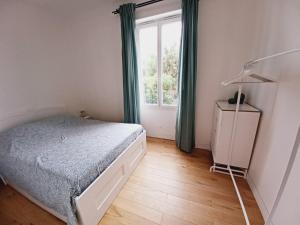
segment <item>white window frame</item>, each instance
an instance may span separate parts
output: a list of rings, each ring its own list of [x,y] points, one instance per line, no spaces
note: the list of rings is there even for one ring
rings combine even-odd
[[[139,77],[140,95],[142,100],[140,105],[152,107],[176,108],[177,108],[177,104],[173,105],[163,104],[163,97],[162,76],[162,56],[161,39],[161,35],[162,25],[173,22],[176,22],[181,21],[181,11],[177,11],[174,15],[169,15],[164,17],[153,19],[153,18],[149,20],[143,20],[143,22],[137,22],[136,27],[136,33],[137,51],[138,65],[141,65],[139,61],[140,59],[140,46],[139,35],[140,29],[146,28],[155,25],[157,26],[157,62],[158,84],[158,103],[156,104],[145,103],[145,97],[143,77],[142,73],[141,66],[138,66]]]

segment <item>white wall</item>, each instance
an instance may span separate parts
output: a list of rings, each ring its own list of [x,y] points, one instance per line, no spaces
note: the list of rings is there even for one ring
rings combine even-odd
[[[52,14],[46,10],[33,4],[27,2],[14,0],[2,0],[0,3],[0,123],[5,122],[9,117],[21,115],[34,111],[41,110],[47,108],[60,107],[64,107],[66,95],[64,78],[65,70],[63,59],[65,55],[63,39],[61,33],[63,29],[61,22],[57,16]]]
[[[300,68],[299,63],[300,57],[299,54],[279,59],[265,63],[258,71],[278,78],[279,82],[278,85],[271,84],[257,85],[248,89],[249,102],[263,111],[262,119],[252,160],[249,173],[249,182],[258,202],[265,219],[266,219],[273,205],[280,186],[295,139],[300,123],[300,106],[299,102],[300,94]],[[300,32],[297,24],[300,19],[300,0],[294,0],[283,1],[279,0],[265,0],[258,3],[260,6],[260,22],[257,27],[257,41],[254,47],[253,55],[257,57],[293,48],[300,48],[300,42],[299,38]],[[289,185],[284,195],[290,197],[284,198],[282,204],[277,211],[273,221],[274,225],[284,224],[279,221],[284,221],[286,225],[300,224],[299,215],[290,213],[293,212],[292,206],[297,204],[300,199],[295,187],[299,187],[299,181],[294,180],[294,186]],[[294,171],[299,167],[299,160],[296,160]],[[289,205],[285,202],[289,199]]]
[[[147,131],[147,136],[167,139],[171,140],[175,140],[176,113],[177,111],[175,107],[170,107],[166,106],[164,107],[152,106],[141,106],[141,123],[143,126]]]
[[[69,48],[71,52],[70,57],[72,73],[74,77],[74,85],[75,89],[73,98],[77,99],[68,106],[71,111],[78,112],[83,109],[95,117],[104,120],[117,121],[121,121],[123,117],[123,98],[122,73],[121,50],[121,38],[119,22],[119,17],[111,13],[115,8],[113,1],[106,0],[100,1],[91,8],[80,10],[74,13],[69,15],[68,22],[68,32]]]
[[[299,193],[300,187],[299,177],[300,165],[300,147],[298,144],[298,152],[295,158],[294,166],[293,167],[290,174],[282,196],[281,197],[279,204],[275,211],[272,221],[273,224],[276,225],[285,224],[290,225],[299,224],[300,220],[299,207],[300,191]]]

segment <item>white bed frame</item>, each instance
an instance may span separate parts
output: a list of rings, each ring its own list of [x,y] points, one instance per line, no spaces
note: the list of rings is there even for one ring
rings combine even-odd
[[[120,191],[123,186],[126,182],[145,154],[146,152],[146,133],[144,130],[117,158],[84,192],[79,196],[75,198],[77,213],[80,225],[97,225]],[[59,214],[38,201],[19,188],[8,180],[6,180],[7,183],[23,195],[36,204],[53,215],[65,222],[68,221],[66,217]]]
[[[79,196],[75,198],[80,224],[85,225],[97,225],[100,220],[103,216],[129,177],[143,157],[146,152],[146,133],[145,130],[113,163]]]
[[[129,146],[122,153],[80,196],[75,198],[77,213],[80,225],[97,225],[118,194],[125,183],[131,174],[137,166],[145,154],[146,152],[146,131],[139,135],[137,139]],[[7,183],[31,201],[56,217],[67,223],[67,218],[59,214],[55,211],[49,208],[19,188],[8,180],[6,180]]]

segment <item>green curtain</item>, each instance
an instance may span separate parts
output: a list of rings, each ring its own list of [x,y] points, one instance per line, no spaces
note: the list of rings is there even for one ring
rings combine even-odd
[[[123,87],[124,109],[124,123],[140,123],[140,117],[139,94],[138,69],[137,62],[137,57],[135,37],[135,4],[131,3],[120,6],[119,11],[121,22],[122,48],[122,53],[123,75]]]
[[[178,91],[178,104],[176,126],[176,143],[177,147],[186,152],[191,152],[194,146],[195,142],[195,92],[196,88],[197,66],[197,37],[198,15],[198,0],[182,0],[182,31],[180,51],[179,68]]]

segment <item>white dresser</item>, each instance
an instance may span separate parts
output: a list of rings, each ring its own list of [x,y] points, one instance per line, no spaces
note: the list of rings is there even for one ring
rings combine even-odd
[[[236,131],[236,135],[233,144],[233,149],[230,166],[238,167],[242,169],[248,169],[256,134],[260,117],[260,111],[257,109],[245,103],[240,106],[240,110],[238,114],[237,124]],[[232,105],[225,101],[218,101],[215,106],[211,147],[213,156],[214,164],[220,164],[227,165],[229,160],[229,156],[231,136],[236,105]]]

